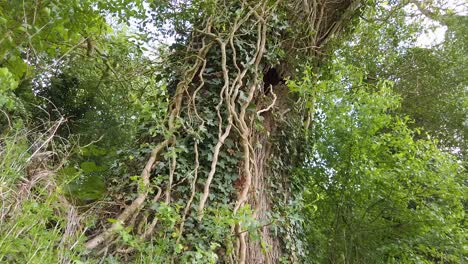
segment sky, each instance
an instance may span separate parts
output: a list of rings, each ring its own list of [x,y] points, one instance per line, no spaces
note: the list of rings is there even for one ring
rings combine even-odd
[[[439,44],[444,41],[445,33],[447,28],[441,24],[426,17],[424,17],[423,20],[424,25],[427,31],[419,36],[416,42],[416,46],[429,48],[435,45]],[[442,0],[442,9],[449,9],[459,15],[468,16],[468,2],[465,0]],[[422,15],[417,9],[414,5],[409,5],[406,11]],[[424,3],[424,0],[419,1]]]
[[[423,17],[423,23],[425,30],[425,32],[419,35],[415,44],[418,47],[430,48],[443,42],[447,28],[439,23],[423,16],[419,11],[414,4],[410,4],[405,8],[407,12],[421,15],[418,17]],[[420,0],[418,1],[424,5],[428,1],[434,1],[439,2],[438,5],[443,7],[443,9],[450,9],[459,15],[468,15],[468,4],[467,0]],[[159,45],[155,42],[142,44],[148,50],[144,52],[147,57],[154,59],[158,58],[157,51],[158,50],[153,48]],[[160,43],[170,44],[174,42],[173,37],[165,40],[159,40]],[[151,24],[147,24],[147,32],[155,32],[156,29]],[[107,17],[107,19],[111,24],[115,24],[111,16]],[[137,26],[130,25],[130,31],[133,27],[136,31]],[[407,22],[411,23],[410,18]],[[136,24],[136,21],[132,22]]]

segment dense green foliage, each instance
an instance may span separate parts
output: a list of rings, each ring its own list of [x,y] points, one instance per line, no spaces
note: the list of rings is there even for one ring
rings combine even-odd
[[[395,95],[389,83],[363,84],[363,72],[351,66],[341,66],[340,61],[333,60],[333,79],[319,80],[316,103],[317,111],[310,155],[303,169],[297,170],[298,181],[307,187],[304,193],[305,214],[311,221],[304,229],[313,263],[407,263],[458,262],[462,254],[464,210],[462,198],[466,190],[463,179],[465,175],[463,169],[453,156],[438,150],[433,141],[425,139],[415,140],[415,132],[408,128],[408,118],[401,118],[394,114],[401,100]],[[296,85],[308,87],[310,83],[306,81]]]
[[[467,31],[468,21],[467,17],[461,16],[452,16],[443,20],[447,28],[443,45],[430,49],[413,48],[409,50],[395,62],[394,77],[396,81],[395,90],[403,96],[402,112],[411,116],[415,120],[413,127],[422,127],[440,141],[439,146],[456,153],[466,160],[467,132],[466,128],[467,112],[467,103],[466,88],[468,84],[468,76],[463,72],[467,62],[466,54],[468,47]]]
[[[467,17],[445,9],[438,2],[414,5],[420,11],[408,11],[406,1],[369,1],[349,13],[328,11],[334,21],[319,18],[315,29],[300,12],[309,1],[258,1],[153,1],[49,0],[45,1],[0,1],[0,188],[0,263],[219,263],[256,262],[250,247],[282,263],[462,263],[468,261],[466,248],[467,138]],[[420,48],[415,41],[424,28],[423,17],[438,21],[448,28],[443,42],[431,47]]]

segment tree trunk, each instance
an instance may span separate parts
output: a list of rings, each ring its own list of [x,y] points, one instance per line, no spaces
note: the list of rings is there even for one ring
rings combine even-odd
[[[255,146],[255,159],[256,169],[249,197],[249,203],[254,210],[254,216],[263,225],[259,231],[261,240],[248,239],[246,263],[278,263],[280,258],[284,256],[291,262],[297,262],[295,252],[284,252],[284,241],[280,234],[273,231],[272,226],[279,224],[271,222],[274,204],[280,201],[286,203],[290,196],[289,178],[290,168],[295,167],[300,159],[300,146],[285,141],[281,136],[287,133],[296,137],[294,141],[302,142],[302,137],[304,115],[296,105],[298,98],[283,82],[272,87],[269,97],[274,101],[274,106],[267,112],[262,113],[263,121],[261,130],[254,131],[251,145]],[[285,167],[279,168],[272,165],[279,160]],[[293,134],[294,130],[300,134]],[[288,153],[286,158],[285,153]]]
[[[255,162],[257,166],[251,189],[249,193],[249,203],[255,210],[254,216],[262,223],[267,223],[260,230],[260,240],[251,239],[247,240],[247,251],[245,263],[279,263],[281,257],[286,257],[287,262],[294,263],[299,261],[294,250],[284,248],[285,240],[295,240],[286,233],[286,237],[281,237],[277,234],[273,234],[269,225],[273,204],[279,200],[273,196],[283,192],[285,199],[282,203],[286,204],[289,196],[290,170],[301,161],[301,141],[305,143],[302,132],[304,124],[309,125],[310,117],[306,108],[299,109],[295,107],[298,95],[290,92],[288,87],[283,83],[279,83],[271,88],[277,99],[274,107],[263,115],[263,131],[254,130],[251,145],[255,147]],[[349,1],[344,0],[331,3],[321,2],[321,15],[327,17],[328,21],[316,30],[320,33],[313,40],[314,46],[320,48],[328,42],[329,38],[340,30],[342,22],[351,18],[359,6],[359,1]],[[296,66],[289,61],[277,67],[283,72],[287,72],[286,76],[290,78],[294,77],[291,73]],[[274,159],[284,161],[283,168],[273,167],[272,163]],[[296,142],[290,146],[280,135],[289,134],[289,138]],[[272,187],[270,181],[277,181],[282,187]],[[309,54],[318,58],[319,51],[318,49]],[[295,52],[291,50],[290,55],[294,57]],[[284,77],[272,79],[282,81]],[[293,154],[291,148],[296,148]],[[258,102],[264,98],[257,98]],[[293,134],[293,130],[300,133]],[[307,4],[308,0],[302,3]]]
[[[259,229],[260,240],[250,238],[244,222],[237,222],[227,237],[237,237],[237,244],[232,253],[227,249],[219,253],[227,261],[237,263],[277,263],[285,255],[290,262],[297,262],[295,252],[285,252],[284,241],[290,239],[271,232],[271,227],[281,223],[272,223],[271,214],[278,201],[287,202],[289,195],[289,172],[300,159],[301,136],[297,131],[301,131],[307,111],[305,107],[298,107],[300,96],[289,91],[284,79],[288,77],[292,78],[299,67],[298,62],[304,63],[322,52],[322,46],[341,29],[343,20],[348,20],[359,6],[359,0],[318,1],[299,0],[295,1],[264,1],[249,3],[242,1],[224,2],[214,7],[217,13],[205,15],[202,22],[197,22],[186,48],[173,55],[175,61],[180,60],[183,67],[171,77],[179,81],[173,87],[174,99],[170,107],[166,135],[155,148],[141,175],[142,181],[137,199],[125,209],[110,228],[87,243],[88,249],[92,249],[109,239],[122,223],[132,222],[148,203],[151,186],[152,171],[160,161],[168,165],[160,174],[168,175],[153,203],[158,201],[163,187],[166,204],[171,204],[177,199],[187,202],[181,213],[181,221],[174,233],[178,245],[186,234],[194,231],[184,229],[185,222],[195,218],[201,224],[207,216],[207,209],[217,210],[210,206],[222,200],[216,197],[227,185],[218,186],[221,177],[229,172],[225,164],[229,162],[229,155],[237,156],[239,162],[229,165],[239,172],[238,180],[227,179],[224,184],[232,185],[237,192],[237,199],[229,203],[235,216],[248,204],[253,211],[253,216],[261,225]],[[165,148],[177,149],[182,145],[189,151],[167,156],[160,155]],[[149,229],[142,234],[143,239],[149,238],[157,227],[158,218],[155,214]],[[194,178],[176,179],[182,175],[186,175],[189,170],[195,174]],[[276,50],[284,51],[286,56],[279,59],[270,59],[280,55]],[[225,147],[227,140],[238,142],[235,146]],[[288,26],[290,31],[281,31],[279,27]],[[186,165],[187,161],[191,161],[193,165]],[[195,213],[192,207],[198,207]]]

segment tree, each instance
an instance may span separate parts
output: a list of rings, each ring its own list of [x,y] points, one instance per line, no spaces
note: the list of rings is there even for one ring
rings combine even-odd
[[[351,65],[343,65],[343,59],[335,58],[331,63],[329,77],[322,79],[316,98],[316,113],[309,154],[305,164],[296,171],[297,186],[301,187],[296,190],[304,204],[304,235],[307,241],[310,263],[463,263],[462,243],[463,235],[464,207],[462,197],[466,187],[463,181],[467,174],[454,157],[439,150],[433,142],[427,139],[415,140],[415,132],[408,128],[408,118],[401,119],[395,112],[399,105],[399,97],[395,95],[389,82],[370,84],[363,83],[363,72]],[[293,85],[299,89],[310,89],[312,83],[306,79]]]
[[[15,1],[7,1],[0,4],[0,28],[1,40],[0,56],[1,82],[0,106],[6,110],[5,115],[12,114],[16,119],[21,120],[32,111],[26,108],[32,103],[38,103],[31,86],[34,78],[38,81],[44,80],[48,74],[62,66],[63,61],[74,51],[88,45],[93,37],[109,30],[102,16],[92,7],[94,1],[72,1],[65,3],[58,1],[21,2]],[[17,94],[22,94],[20,99]],[[3,122],[5,116],[1,116]]]
[[[183,207],[181,218],[172,236],[175,242],[174,253],[183,253],[182,259],[196,248],[223,250],[218,255],[226,261],[235,261],[239,263],[276,262],[281,257],[280,243],[271,235],[267,225],[272,219],[267,216],[271,203],[266,179],[274,180],[269,164],[274,156],[285,159],[284,168],[277,172],[279,181],[287,181],[278,191],[288,196],[287,179],[282,178],[300,157],[286,157],[284,151],[294,151],[295,146],[286,146],[289,150],[274,146],[274,138],[281,135],[282,127],[280,118],[302,123],[302,109],[293,109],[294,99],[301,99],[288,91],[281,80],[293,74],[304,54],[316,55],[333,35],[339,32],[343,25],[348,23],[360,6],[359,2],[348,1],[311,3],[304,1],[286,3],[263,1],[257,3],[239,2],[221,3],[214,1],[193,1],[189,5],[172,3],[153,4],[152,8],[158,10],[158,17],[171,18],[177,38],[170,60],[172,64],[166,79],[170,80],[168,88],[173,96],[164,134],[158,136],[151,154],[139,179],[140,185],[137,197],[117,218],[113,225],[86,243],[87,248],[94,249],[110,239],[114,233],[145,208],[150,200],[152,181],[162,182],[153,204],[162,204],[176,211]],[[205,221],[212,221],[216,208],[229,208],[231,219],[220,237],[212,237],[212,232],[206,237],[202,236]],[[167,233],[154,228],[154,224],[140,235],[144,238],[157,231],[162,237],[167,237]],[[254,230],[271,249],[265,248],[250,235]],[[252,218],[261,223],[255,224],[241,218],[248,211]],[[167,163],[153,177],[152,167]],[[160,218],[156,214],[153,224]],[[216,170],[223,167],[223,173]],[[156,200],[163,197],[163,203]],[[236,237],[236,241],[231,240],[232,235]],[[179,183],[185,178],[186,184]],[[263,254],[264,249],[270,253]]]
[[[461,156],[466,157],[466,99],[467,76],[460,67],[466,64],[466,56],[462,56],[467,50],[466,25],[467,21],[466,17],[453,15],[443,18],[444,23],[447,27],[445,40],[439,47],[432,49],[412,48],[395,64],[399,67],[394,69],[393,78],[397,80],[395,90],[401,94],[403,98],[401,111],[415,119],[414,127],[421,127],[440,141],[440,145]]]
[[[384,12],[378,18],[366,16],[367,23],[361,23],[351,38],[350,44],[345,44],[338,52],[347,59],[349,64],[357,65],[366,71],[366,79],[369,83],[381,79],[388,79],[395,82],[394,90],[402,96],[402,106],[399,111],[403,114],[408,115],[412,118],[413,122],[410,126],[415,129],[423,129],[422,137],[426,132],[439,141],[438,145],[463,157],[467,143],[465,138],[466,131],[464,122],[466,109],[466,75],[460,67],[466,64],[466,56],[463,55],[466,49],[466,17],[456,13],[449,8],[457,5],[433,4],[429,0],[427,4],[417,1],[410,1],[410,7],[417,9],[410,14],[413,18],[409,21],[407,12],[398,5],[389,11],[377,9],[377,12]],[[421,35],[426,29],[428,21],[436,22],[447,29],[443,42],[431,47],[421,47],[417,40],[417,36]]]
[[[10,115],[29,121],[26,125],[4,125],[0,168],[8,174],[8,208],[22,208],[22,212],[7,209],[0,217],[7,224],[0,226],[0,234],[6,234],[8,247],[0,248],[0,259],[10,261],[88,262],[195,263],[259,263],[304,262],[308,259],[307,249],[316,242],[314,234],[330,234],[334,245],[317,260],[342,261],[332,250],[345,251],[350,248],[339,241],[341,233],[351,230],[342,220],[353,221],[353,227],[371,223],[368,217],[378,217],[377,224],[391,231],[391,224],[406,223],[419,217],[432,221],[441,215],[432,217],[426,210],[409,210],[408,204],[439,206],[434,197],[449,192],[451,209],[443,208],[442,212],[457,212],[453,218],[447,217],[448,229],[456,231],[459,212],[458,186],[452,178],[439,193],[434,186],[441,175],[457,171],[456,164],[429,141],[414,141],[403,120],[383,112],[393,111],[397,103],[381,73],[385,62],[396,63],[402,54],[401,41],[408,39],[413,28],[405,26],[404,3],[396,1],[380,6],[375,1],[269,1],[140,1],[96,1],[4,3],[1,10],[12,7],[13,15],[7,17],[7,24],[18,25],[18,17],[27,22],[40,8],[53,10],[58,18],[51,20],[51,32],[43,35],[32,26],[6,49],[19,63],[8,64],[0,73],[8,94],[0,98],[0,104],[10,107],[4,114],[8,121]],[[38,143],[26,144],[36,138],[33,124],[42,117],[30,105],[39,105],[50,116],[60,120],[40,131]],[[428,174],[429,194],[417,197],[411,193],[425,184],[408,184],[404,174]],[[329,215],[338,221],[340,233],[312,232],[314,225],[306,222],[311,219],[328,225]],[[362,253],[344,254],[346,261],[377,258],[368,248],[372,240],[355,243]],[[37,54],[34,65],[28,62],[36,47],[30,41],[36,31],[38,43],[52,41],[55,53],[46,48]],[[427,225],[418,225],[404,234],[412,242],[418,236]],[[388,197],[388,202],[372,207],[368,215],[365,208],[380,196]],[[120,33],[111,32],[103,19],[117,16],[118,23],[111,26]],[[393,191],[400,182],[408,185],[404,191],[380,192],[378,185]],[[317,190],[314,182],[336,185],[328,191]],[[32,236],[19,240],[23,227],[35,231]],[[86,146],[69,146],[77,136],[85,139]],[[327,183],[329,169],[339,172],[335,182]],[[376,164],[388,160],[403,173]],[[78,15],[77,26],[66,18],[69,11]],[[64,120],[69,120],[69,132],[59,130]],[[316,193],[328,197],[318,202],[309,196]],[[374,174],[359,165],[382,170],[380,174]],[[331,211],[333,204],[346,212],[342,215]],[[317,219],[310,209],[321,204]],[[31,216],[40,212],[41,218],[36,225]],[[401,257],[403,248],[387,257]],[[152,45],[157,54],[150,56],[147,48]],[[363,237],[358,231],[347,242]],[[170,44],[157,42],[161,38],[171,38]],[[26,189],[18,180],[26,174]],[[359,192],[360,185],[369,187],[369,192]],[[367,216],[359,220],[353,212],[363,213]],[[23,65],[35,72],[24,75]],[[380,239],[392,246],[394,239]],[[22,111],[9,106],[22,104]],[[369,159],[362,159],[360,153],[368,153]],[[28,250],[37,244],[40,252]],[[382,47],[375,37],[386,41]],[[445,247],[436,247],[436,256]],[[362,139],[362,149],[354,147]],[[49,36],[58,33],[59,41]],[[365,39],[374,40],[366,47]],[[316,154],[311,146],[320,147]],[[371,142],[382,144],[377,149]],[[362,172],[368,177],[355,177]],[[388,208],[398,209],[387,214]],[[335,104],[339,111],[332,111]]]

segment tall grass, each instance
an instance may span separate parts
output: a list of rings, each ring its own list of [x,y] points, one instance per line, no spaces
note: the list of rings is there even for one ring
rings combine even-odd
[[[54,135],[48,130],[43,134],[22,128],[12,129],[0,136],[0,263],[73,263],[80,262],[79,252],[83,251],[81,245],[84,238],[80,223],[80,217],[76,209],[64,197],[62,191],[63,179],[59,180],[55,173],[60,164],[56,151],[52,150]]]

